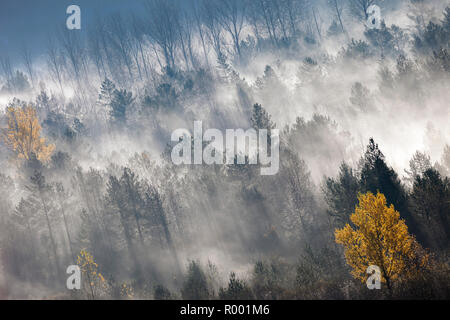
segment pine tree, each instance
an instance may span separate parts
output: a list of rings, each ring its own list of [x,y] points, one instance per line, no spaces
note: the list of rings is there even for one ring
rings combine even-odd
[[[248,286],[244,281],[237,278],[235,273],[233,271],[230,275],[228,286],[227,288],[221,288],[219,292],[219,298],[225,300],[250,300],[254,299],[253,294]]]
[[[189,265],[186,279],[181,290],[182,298],[189,300],[207,300],[210,294],[208,290],[208,286],[206,277],[198,262],[191,261]]]
[[[268,131],[269,136],[270,134],[270,130],[275,128],[275,124],[272,122],[271,117],[268,113],[260,104],[256,103],[255,105],[254,103],[251,119],[250,119],[252,127],[256,130],[263,129],[267,129]]]
[[[426,238],[426,244],[431,247],[444,250],[448,247],[450,239],[450,228],[448,216],[450,212],[450,180],[447,178],[442,178],[439,173],[434,168],[430,168],[420,175],[416,175],[411,196],[411,210],[413,215],[421,224],[425,230]]]
[[[141,245],[144,247],[144,241],[143,232],[141,224],[141,219],[143,215],[143,210],[144,202],[142,194],[142,187],[140,182],[135,174],[128,168],[124,168],[123,173],[120,179],[120,184],[122,188],[125,197],[123,207],[126,211],[125,215],[133,217],[135,221]]]
[[[66,212],[68,193],[66,192],[62,183],[56,183],[54,187],[55,187],[56,194],[58,201],[61,214],[63,218],[64,228],[66,233],[68,244],[72,259],[72,261],[75,261],[75,256],[74,252],[72,239],[70,234],[68,218]]]
[[[144,196],[145,198],[145,208],[149,210],[151,216],[146,216],[146,218],[151,220],[152,224],[162,228],[165,239],[173,258],[177,271],[181,273],[180,263],[175,245],[173,240],[172,235],[169,229],[169,222],[167,218],[166,213],[163,206],[163,201],[160,193],[157,188],[151,185],[148,185]]]
[[[134,229],[130,221],[130,213],[127,207],[127,195],[124,191],[124,189],[119,179],[114,176],[110,176],[107,186],[106,195],[106,203],[110,208],[109,212],[115,215],[118,215],[129,254],[134,267],[133,274],[138,279],[142,280],[142,270],[141,266],[134,243]]]
[[[359,191],[359,182],[351,167],[343,161],[340,167],[337,179],[331,178],[326,179],[323,191],[325,195],[325,199],[329,208],[327,212],[333,217],[334,217],[339,224],[349,223],[350,214],[353,212],[357,202],[357,195]]]
[[[363,111],[370,111],[371,107],[371,101],[370,92],[368,88],[367,88],[359,82],[355,82],[352,86],[351,91],[350,102],[360,110]]]
[[[448,33],[450,34],[450,6],[447,6],[444,11],[444,20],[442,21],[442,25],[447,32]]]
[[[128,92],[123,89],[118,90],[114,90],[113,98],[110,105],[111,109],[110,110],[110,114],[112,121],[116,124],[125,124],[127,119],[127,112],[134,101],[132,94],[132,92]]]
[[[412,232],[419,237],[419,231],[417,226],[408,209],[407,202],[407,194],[396,172],[386,164],[384,155],[371,137],[365,154],[360,163],[361,168],[360,179],[360,191],[364,193],[369,191],[373,193],[382,192],[386,198],[388,203],[394,205],[399,210]]]
[[[37,210],[43,215],[47,229],[53,256],[55,267],[56,273],[59,279],[62,279],[61,267],[59,259],[58,250],[56,239],[56,234],[54,230],[54,226],[52,224],[54,207],[52,201],[53,191],[50,185],[46,183],[45,178],[40,171],[36,171],[30,179],[30,183],[27,187],[30,194],[31,199],[36,203],[38,203],[38,207]]]
[[[114,92],[116,89],[115,85],[112,81],[107,78],[105,78],[101,85],[100,89],[99,100],[100,104],[104,106],[110,106],[114,98]]]

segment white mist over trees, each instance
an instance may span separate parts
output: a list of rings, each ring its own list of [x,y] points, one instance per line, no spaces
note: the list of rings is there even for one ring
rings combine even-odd
[[[28,48],[21,51],[22,64],[13,65],[5,49],[0,54],[0,177],[0,297],[27,298],[58,297],[84,299],[114,298],[199,299],[386,298],[386,291],[370,292],[352,277],[341,248],[335,244],[334,230],[347,224],[358,203],[358,193],[383,193],[389,205],[393,204],[418,242],[436,256],[430,272],[394,282],[392,297],[445,298],[448,293],[448,268],[450,193],[450,105],[450,9],[443,1],[277,0],[146,0],[140,12],[118,12],[86,26],[87,34],[61,28],[48,38],[43,56],[34,56]],[[179,128],[192,129],[194,121],[202,121],[205,128],[230,129],[280,129],[280,169],[275,176],[260,176],[260,165],[174,165],[170,160],[172,131]],[[42,129],[39,136],[29,134],[26,125],[16,136],[55,145],[47,162],[36,152],[23,160],[5,139],[15,128],[7,114],[32,107]],[[65,290],[66,267],[83,261],[83,276],[97,279],[77,293]],[[372,3],[381,7],[383,20],[378,30],[365,28],[366,10]]]

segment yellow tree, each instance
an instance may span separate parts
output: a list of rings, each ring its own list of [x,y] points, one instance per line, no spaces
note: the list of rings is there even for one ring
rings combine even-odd
[[[98,270],[98,264],[94,261],[93,257],[86,249],[82,249],[79,254],[77,258],[77,263],[80,268],[82,275],[85,280],[83,283],[88,290],[91,297],[94,300],[101,292],[106,290],[106,282],[102,274]]]
[[[52,144],[46,145],[45,138],[41,137],[41,128],[35,109],[31,106],[19,107],[8,107],[6,111],[8,120],[8,128],[3,130],[2,135],[4,141],[16,154],[18,159],[23,160],[30,160],[33,154],[34,154],[36,158],[42,162],[47,162],[56,147]]]
[[[415,240],[413,236],[408,233],[408,228],[400,216],[399,212],[395,210],[393,205],[387,206],[385,196],[379,192],[376,196],[369,192],[358,196],[359,203],[350,219],[356,228],[354,229],[347,223],[343,229],[336,229],[335,234],[337,243],[344,245],[346,262],[353,268],[352,273],[354,277],[366,282],[368,275],[366,271],[369,265],[375,265],[379,267],[381,272],[381,281],[385,283],[390,291],[393,281],[399,278],[407,278],[415,276],[419,269],[428,266],[429,257]]]

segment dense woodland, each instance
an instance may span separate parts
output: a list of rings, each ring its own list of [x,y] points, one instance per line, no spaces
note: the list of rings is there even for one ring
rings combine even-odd
[[[399,1],[353,0],[310,1],[306,0],[143,0],[141,13],[119,12],[90,25],[86,36],[62,27],[49,37],[44,56],[34,56],[24,49],[21,63],[11,63],[7,48],[0,48],[0,298],[111,299],[448,299],[450,295],[449,259],[450,167],[450,6],[446,1],[408,0]],[[261,176],[259,165],[174,165],[170,159],[172,130],[191,127],[197,119],[209,128],[280,129],[280,169],[275,176]],[[82,268],[82,290],[66,290],[66,267],[75,264]],[[368,290],[366,268],[373,263],[382,269],[382,290]],[[372,3],[381,6],[383,20],[379,29],[366,28],[367,9]]]

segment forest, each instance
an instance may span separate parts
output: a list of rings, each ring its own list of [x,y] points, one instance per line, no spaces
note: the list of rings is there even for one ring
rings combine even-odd
[[[141,0],[139,10],[125,10],[97,18],[80,32],[61,25],[49,36],[42,55],[24,47],[16,58],[0,43],[0,299],[144,299],[231,300],[332,299],[450,299],[450,2],[439,0]],[[171,132],[181,127],[192,130],[195,120],[224,132],[229,129],[279,130],[279,168],[275,175],[261,175],[261,165],[248,162],[205,165],[173,164]],[[67,268],[76,264],[81,270],[81,289],[71,291],[66,286]],[[381,289],[369,289],[367,267],[378,266]],[[368,26],[371,5],[381,8],[379,27]]]

